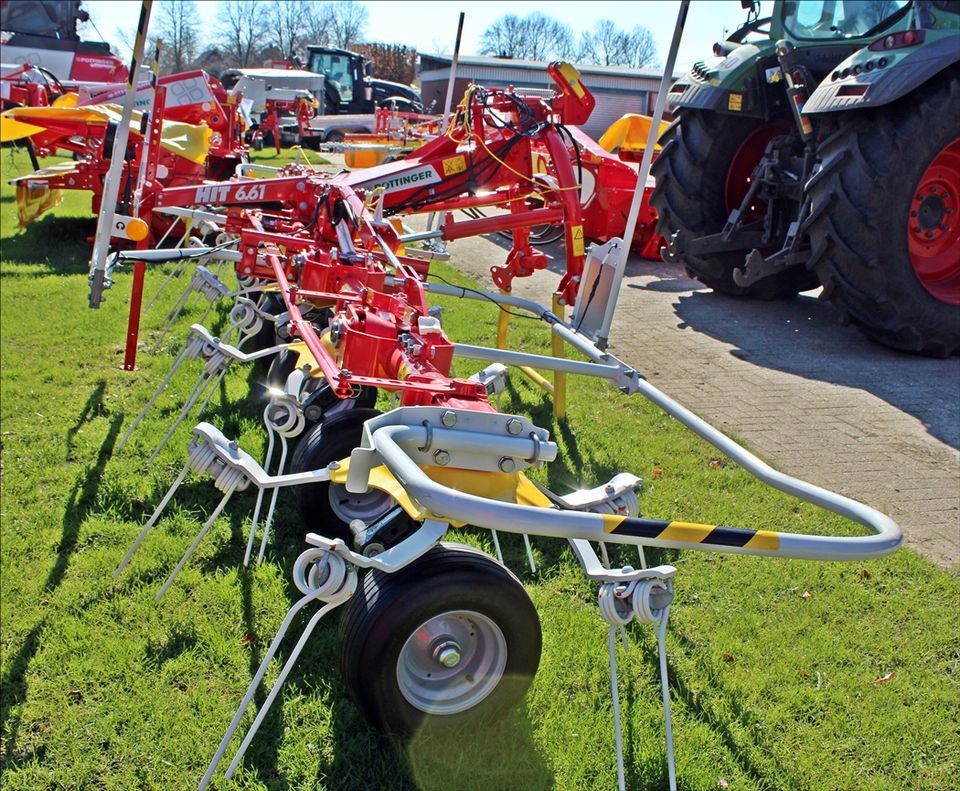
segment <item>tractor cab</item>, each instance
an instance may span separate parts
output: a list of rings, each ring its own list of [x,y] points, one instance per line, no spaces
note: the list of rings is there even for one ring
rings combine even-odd
[[[360,113],[368,111],[372,98],[369,94],[367,80],[372,68],[370,62],[365,60],[361,55],[342,49],[317,46],[310,46],[307,70],[324,74],[326,78],[327,90],[327,110],[331,113]]]

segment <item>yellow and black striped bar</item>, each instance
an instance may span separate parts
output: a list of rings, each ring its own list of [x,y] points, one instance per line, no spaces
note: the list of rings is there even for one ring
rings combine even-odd
[[[142,5],[139,19],[137,32],[129,69],[128,80],[128,86],[133,87],[136,76],[137,66],[145,49],[145,38],[152,0],[142,0]]]
[[[603,515],[605,532],[612,535],[685,542],[698,544],[768,550],[775,550],[779,548],[779,537],[776,532],[761,530],[754,530],[717,525],[607,515]]]

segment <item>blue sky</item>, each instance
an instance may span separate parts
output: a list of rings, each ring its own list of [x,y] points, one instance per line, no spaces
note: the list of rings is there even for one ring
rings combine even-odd
[[[466,13],[461,55],[478,54],[480,38],[483,30],[499,17],[509,14],[524,16],[539,6],[512,0],[468,0],[461,2],[446,0],[366,0],[362,3],[370,10],[367,40],[408,44],[423,52],[452,51],[459,12]],[[626,30],[640,24],[650,29],[659,46],[660,63],[665,62],[680,0],[625,0],[584,2],[580,0],[556,0],[539,7],[543,12],[571,27],[576,36],[592,27],[595,21],[607,17]],[[746,17],[738,0],[693,0],[676,68],[681,72],[709,53],[712,43],[720,39],[725,28],[732,32]],[[84,7],[88,10],[101,34],[126,57],[130,52],[120,44],[117,27],[125,29],[127,38],[132,40],[141,6],[137,0],[85,0]],[[197,4],[204,31],[215,30],[219,2],[215,0],[200,0]],[[84,35],[89,38],[99,38],[88,25]],[[772,3],[764,2],[764,12],[768,13]]]

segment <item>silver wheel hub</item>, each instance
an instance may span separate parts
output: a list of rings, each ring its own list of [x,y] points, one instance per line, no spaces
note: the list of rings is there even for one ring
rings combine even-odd
[[[401,695],[414,707],[424,713],[446,715],[460,713],[476,706],[496,689],[504,673],[507,659],[506,639],[497,624],[486,615],[470,610],[455,610],[439,614],[422,623],[406,640],[398,656],[396,674]]]
[[[349,493],[344,485],[331,483],[328,490],[330,506],[336,516],[347,525],[354,519],[360,519],[368,525],[391,510],[396,504],[394,498],[385,492],[371,487],[366,493]]]

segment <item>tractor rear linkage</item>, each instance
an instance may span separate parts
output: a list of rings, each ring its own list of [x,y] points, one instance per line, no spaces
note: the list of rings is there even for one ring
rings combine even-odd
[[[568,188],[577,184],[565,146],[556,133],[545,137],[556,173],[555,208],[512,207],[504,219],[477,220],[485,230],[520,228],[519,222],[565,220],[567,265],[552,309],[507,293],[481,292],[428,280],[428,265],[411,245],[413,238],[383,215],[429,205],[418,187],[390,190],[391,174],[452,169],[464,163],[463,180],[470,179],[463,139],[443,138],[419,149],[419,164],[326,179],[298,174],[274,179],[171,189],[157,196],[159,208],[214,204],[222,229],[239,248],[198,247],[189,254],[234,262],[238,278],[270,282],[283,300],[271,317],[243,290],[230,327],[251,337],[272,317],[292,340],[250,354],[217,338],[197,324],[178,362],[204,357],[205,369],[178,420],[184,419],[214,376],[222,376],[229,361],[246,362],[276,352],[293,355],[297,363],[263,414],[271,440],[262,465],[208,422],[197,424],[185,466],[117,569],[122,571],[190,470],[211,476],[224,496],[159,592],[168,590],[234,492],[253,487],[259,490],[244,562],[249,562],[265,491],[272,494],[261,545],[261,560],[280,488],[328,486],[358,497],[381,491],[393,504],[373,515],[329,525],[332,537],[311,532],[293,570],[294,583],[302,595],[286,615],[199,785],[206,789],[296,614],[315,601],[322,604],[309,620],[226,772],[232,776],[310,635],[324,615],[360,593],[360,573],[375,574],[384,590],[434,574],[456,562],[465,573],[444,579],[450,590],[489,562],[485,555],[441,543],[451,526],[471,525],[489,530],[566,539],[589,579],[598,581],[600,616],[607,622],[620,788],[624,785],[615,648],[615,632],[633,619],[657,625],[670,787],[676,784],[666,669],[665,636],[676,570],[671,566],[644,567],[643,546],[822,560],[852,560],[881,556],[899,547],[903,535],[891,519],[863,504],[776,471],[647,382],[639,372],[603,348],[608,315],[593,302],[615,300],[615,290],[605,296],[617,243],[583,250],[581,205]],[[532,482],[523,471],[556,460],[557,450],[548,433],[520,415],[503,414],[489,402],[506,365],[607,379],[626,395],[641,394],[768,485],[866,526],[873,536],[831,537],[641,518],[633,490],[640,481],[625,472],[593,492],[557,495]],[[420,612],[392,667],[381,668],[400,708],[419,714],[461,714],[496,698],[508,665],[526,650],[511,639],[508,625],[491,614],[496,604],[464,595],[463,606],[447,613]],[[428,295],[488,301],[543,321],[558,346],[569,346],[587,361],[451,342],[428,305]],[[341,458],[284,474],[287,440],[302,431],[308,418],[304,405],[319,386],[327,399],[311,432],[341,425],[348,402],[374,387],[395,394],[399,407],[364,418],[360,439]],[[550,112],[582,114],[580,81],[559,67],[551,72],[562,89]],[[611,568],[599,558],[591,542],[624,544],[640,547],[640,567]],[[480,105],[480,120],[461,110],[464,130],[493,112],[524,112],[514,101]],[[493,364],[466,380],[452,375],[453,358]],[[401,712],[388,710],[374,716],[381,726],[401,733],[410,726]],[[404,514],[413,526],[390,541],[379,537]],[[507,598],[517,581],[500,568],[482,573],[497,576]],[[281,437],[281,457],[276,474],[269,474],[275,433]],[[427,668],[450,679],[451,688],[438,688]],[[501,151],[492,158],[508,169],[514,150]],[[406,606],[403,597],[382,596],[381,606]],[[488,145],[475,136],[468,147],[478,155]],[[447,197],[432,208],[457,208],[456,198]],[[510,277],[526,273],[520,265],[508,264]],[[355,641],[349,649],[360,656],[366,648]],[[487,669],[474,677],[477,660]]]

